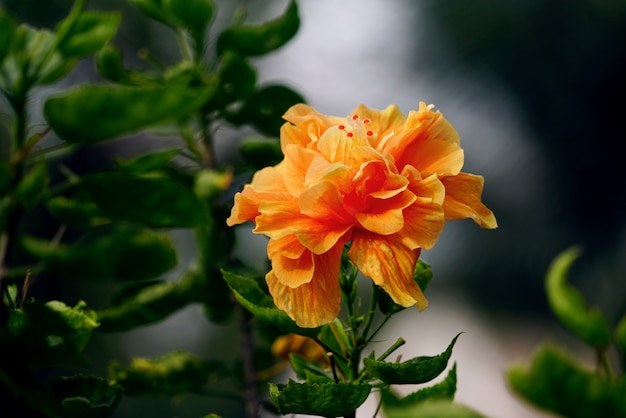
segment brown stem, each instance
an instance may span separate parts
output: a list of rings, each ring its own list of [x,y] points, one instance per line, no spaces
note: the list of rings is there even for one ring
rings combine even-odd
[[[249,321],[249,315],[238,302],[234,301],[234,307],[239,325],[241,341],[243,361],[243,366],[245,385],[244,394],[247,418],[257,418],[259,415],[259,396],[257,388],[257,377],[253,355],[254,349],[252,331]]]

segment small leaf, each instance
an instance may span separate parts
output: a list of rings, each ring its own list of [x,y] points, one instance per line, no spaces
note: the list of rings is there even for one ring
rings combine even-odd
[[[72,376],[56,378],[50,382],[53,390],[57,398],[61,400],[61,409],[64,418],[104,418],[111,415],[122,398],[123,390],[121,386],[115,382],[97,376],[77,374]]]
[[[428,400],[439,399],[446,399],[452,401],[456,391],[457,376],[456,375],[456,362],[444,380],[430,387],[425,388],[410,394],[402,398],[398,398],[390,389],[384,389],[381,393],[383,406],[387,408],[396,408],[401,407],[405,408],[422,403]]]
[[[186,119],[212,96],[215,86],[211,84],[193,88],[179,85],[140,87],[100,85],[85,85],[48,99],[44,105],[44,114],[49,124],[61,138],[71,143],[91,143],[105,140],[136,132],[147,127],[174,120]]]
[[[44,305],[49,309],[58,313],[73,330],[75,330],[75,334],[72,339],[77,348],[81,351],[85,348],[91,336],[92,331],[99,326],[96,315],[94,311],[86,308],[86,302],[80,301],[75,307],[70,307],[59,301],[49,301]]]
[[[72,245],[61,244],[54,246],[45,241],[29,237],[23,237],[22,242],[25,248],[32,254],[43,260],[47,269],[64,276],[76,279],[100,281],[109,280],[125,281],[144,280],[156,277],[175,267],[177,260],[174,244],[167,233],[159,232],[128,225],[112,225],[94,229]]]
[[[424,356],[417,357],[401,363],[392,363],[376,360],[369,358],[364,358],[364,364],[368,372],[371,375],[381,380],[387,384],[415,384],[428,382],[437,377],[446,367],[454,346],[460,334],[453,338],[446,351],[438,355],[430,357]]]
[[[203,52],[204,39],[207,28],[213,18],[215,7],[212,0],[163,0],[164,5],[181,26],[189,30],[195,42],[197,55],[200,56]]]
[[[283,15],[271,21],[256,25],[251,24],[245,25],[237,25],[229,27],[220,34],[217,41],[217,46],[218,54],[221,55],[230,50],[244,56],[257,56],[266,54],[277,49],[294,37],[298,30],[300,22],[298,14],[298,9],[295,0],[291,0]]]
[[[283,156],[279,140],[275,139],[255,138],[247,138],[240,144],[239,151],[243,157],[245,162],[253,169],[258,170],[264,167],[278,164],[283,158]]]
[[[219,378],[228,372],[222,362],[212,362],[204,361],[190,353],[179,351],[175,351],[156,359],[138,358],[132,359],[129,368],[115,361],[109,364],[108,372],[111,379],[117,381],[124,389],[126,394],[133,396],[173,396],[199,390],[211,379]]]
[[[81,12],[70,24],[66,31],[58,42],[57,49],[65,58],[80,58],[94,53],[104,46],[115,34],[120,23],[121,19],[119,14],[115,13]]]
[[[135,6],[145,14],[156,20],[160,21],[160,22],[173,27],[174,26],[173,18],[170,14],[164,7],[163,0],[129,0],[129,2]]]
[[[556,318],[568,329],[592,347],[598,349],[606,349],[610,343],[610,329],[606,320],[600,310],[596,308],[589,308],[582,294],[575,288],[567,282],[567,275],[572,264],[580,255],[580,248],[572,247],[557,256],[549,268],[547,273],[545,285],[549,304]]]
[[[542,409],[570,418],[586,418],[590,417],[619,418],[626,416],[626,376],[606,376],[583,369],[567,357],[563,352],[552,346],[547,345],[540,348],[535,356],[529,369],[519,366],[509,369],[507,379],[512,389],[529,402]]]
[[[96,203],[106,216],[119,220],[139,223],[151,227],[176,227],[185,228],[192,227],[205,220],[205,210],[193,192],[179,183],[164,177],[144,177],[128,173],[114,172],[96,174],[82,179],[78,187],[91,199]]]
[[[298,414],[316,415],[326,417],[333,417],[346,416],[356,410],[368,398],[372,386],[365,384],[335,383],[315,384],[300,384],[291,380],[286,384],[270,384],[270,395],[282,415],[291,413]]]
[[[258,319],[275,326],[285,333],[292,333],[312,337],[316,336],[319,330],[318,328],[300,328],[295,323],[286,313],[276,307],[270,295],[264,293],[256,282],[252,279],[223,270],[222,273],[224,279],[241,305],[250,312]]]
[[[474,410],[462,405],[453,403],[447,400],[430,400],[410,406],[395,407],[395,406],[382,407],[386,418],[413,418],[417,417],[422,418],[486,418]]]
[[[109,219],[105,217],[103,213],[94,202],[78,199],[73,199],[60,196],[51,199],[46,202],[47,209],[53,217],[64,224],[79,228],[85,228],[103,225],[109,223]]]
[[[305,101],[301,95],[286,86],[278,85],[270,85],[262,88],[249,98],[243,107],[239,112],[228,116],[228,121],[238,126],[245,124],[252,124],[261,132],[269,136],[278,136],[281,126],[285,123],[282,117],[289,108],[294,105]]]
[[[47,191],[47,187],[50,181],[47,171],[47,167],[45,161],[42,159],[37,162],[25,176],[15,190],[15,196],[17,200],[27,207],[31,206],[35,203],[37,199],[44,195]]]
[[[333,381],[320,364],[316,362],[307,360],[298,354],[296,353],[290,353],[289,356],[290,362],[294,371],[299,379],[304,381],[307,383],[332,383]]]
[[[233,53],[226,53],[222,58],[217,75],[219,82],[219,86],[217,91],[210,102],[211,107],[217,109],[224,109],[228,105],[240,101],[245,100],[253,94],[255,90],[257,77],[254,69],[245,58]]]

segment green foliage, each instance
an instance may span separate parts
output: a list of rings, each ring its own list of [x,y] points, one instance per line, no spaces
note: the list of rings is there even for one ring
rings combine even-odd
[[[307,336],[314,336],[318,334],[318,329],[309,329],[298,327],[292,319],[288,317],[286,313],[278,309],[275,305],[271,297],[261,289],[256,281],[250,278],[226,271],[222,271],[224,279],[233,292],[239,303],[254,315],[257,319],[271,324],[275,326],[285,333],[294,333]]]
[[[319,415],[325,417],[335,417],[344,416],[352,412],[366,400],[371,390],[371,386],[366,384],[337,383],[311,384],[300,384],[290,380],[288,384],[270,384],[270,395],[281,414],[298,413]]]
[[[122,398],[123,389],[119,384],[113,381],[94,376],[77,374],[69,377],[62,377],[55,379],[51,382],[51,387],[57,398],[61,400],[61,411],[63,417],[74,418],[104,418],[111,415]]]
[[[529,367],[517,366],[508,370],[507,379],[512,389],[527,401],[538,407],[557,414],[573,418],[594,417],[626,417],[626,375],[623,369],[620,374],[614,374],[607,352],[611,344],[611,332],[602,312],[598,308],[589,309],[583,295],[566,281],[568,272],[573,262],[580,254],[580,250],[574,246],[556,257],[549,269],[546,278],[546,289],[548,300],[555,316],[562,324],[576,336],[594,349],[598,363],[596,370],[591,370],[572,359],[562,350],[547,344],[540,347],[535,354]],[[623,318],[617,325],[614,335],[617,348],[622,351],[622,367],[624,363],[624,347],[626,322]]]
[[[124,388],[125,393],[135,396],[172,396],[192,391],[199,391],[208,381],[224,374],[225,370],[223,363],[206,361],[186,352],[175,351],[162,357],[154,359],[134,358],[129,366],[124,366],[117,362],[111,362],[109,366],[109,376]]]
[[[391,363],[375,360],[368,358],[364,359],[365,366],[369,373],[388,384],[414,384],[427,382],[438,376],[446,367],[457,339],[460,334],[458,334],[443,353],[433,357],[425,356],[417,357],[401,363]]]
[[[21,204],[27,207],[32,206],[45,192],[50,180],[47,171],[46,163],[42,160],[39,160],[25,176],[15,190],[14,196]]]
[[[85,280],[102,281],[108,280],[121,281],[130,281],[151,279],[160,275],[175,267],[177,258],[173,243],[170,237],[164,233],[129,225],[120,224],[101,227],[91,231],[75,243],[71,245],[60,244],[56,245],[51,245],[46,241],[28,237],[23,237],[23,244],[29,252],[44,261],[47,269],[67,277]]]
[[[592,371],[583,369],[561,351],[547,344],[538,350],[529,369],[518,366],[511,369],[508,373],[508,380],[511,387],[528,401],[539,407],[570,418],[609,417],[617,418],[626,416],[626,377],[604,376]]]
[[[456,374],[456,363],[455,363],[444,380],[432,386],[421,389],[402,398],[398,398],[390,389],[383,389],[381,393],[382,402],[386,409],[389,408],[396,409],[403,408],[407,409],[428,400],[441,399],[446,399],[452,401],[456,392],[457,375]]]
[[[568,329],[579,337],[593,348],[606,349],[610,343],[610,330],[608,324],[601,311],[596,308],[589,309],[585,300],[578,290],[566,282],[568,272],[573,262],[580,254],[580,249],[573,247],[560,254],[554,261],[548,271],[546,279],[546,292],[551,309],[558,320]]]
[[[462,405],[456,404],[443,400],[434,400],[416,404],[410,407],[404,407],[384,406],[383,409],[387,418],[413,418],[417,417],[424,418],[484,418],[484,416],[469,408]]]
[[[44,114],[48,122],[58,135],[70,143],[91,143],[111,139],[168,121],[184,120],[206,103],[213,93],[215,86],[210,81],[206,86],[193,88],[177,84],[157,86],[132,87],[128,86],[84,85],[69,92],[60,94],[47,100],[44,106]]]
[[[297,6],[295,0],[291,0],[283,15],[274,20],[257,25],[247,24],[238,24],[225,29],[220,35],[217,42],[218,54],[223,54],[227,51],[233,51],[242,56],[255,56],[264,55],[277,49],[294,37],[298,30],[300,23]]]

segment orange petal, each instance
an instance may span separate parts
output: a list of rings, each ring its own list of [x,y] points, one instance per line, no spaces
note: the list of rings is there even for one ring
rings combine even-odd
[[[312,150],[295,145],[289,145],[283,150],[284,154],[284,159],[277,168],[283,178],[283,182],[287,190],[294,196],[297,196],[308,187],[305,185],[307,173],[312,162],[320,154]]]
[[[351,150],[354,146],[353,140],[347,136],[346,132],[338,129],[337,127],[331,127],[321,136],[317,145],[319,152],[331,163],[339,162],[346,163],[351,155]]]
[[[310,282],[313,276],[314,268],[313,258],[311,252],[304,247],[297,239],[294,235],[289,235],[278,240],[270,239],[268,243],[268,256],[271,261],[273,271],[276,277],[281,283],[290,287],[296,287],[306,283]]]
[[[348,254],[351,260],[363,274],[369,277],[378,285],[383,288],[396,303],[406,307],[416,304],[420,310],[426,309],[428,303],[420,288],[413,279],[413,272],[420,253],[419,249],[411,250],[392,237],[384,237],[363,231],[354,231],[352,244]]]
[[[397,234],[402,244],[410,249],[422,248],[427,250],[433,248],[444,227],[445,221],[444,212],[441,205],[433,203],[428,199],[419,198],[414,204],[404,210],[404,228]]]
[[[338,316],[341,308],[341,295],[338,278],[343,246],[338,244],[326,253],[313,257],[315,264],[314,276],[311,281],[294,288],[285,285],[280,282],[272,270],[266,276],[266,281],[271,294],[277,307],[285,312],[301,327],[313,328],[330,322]]]
[[[467,218],[472,218],[480,227],[492,229],[497,228],[497,222],[493,213],[481,202],[481,198],[484,181],[484,177],[466,173],[461,173],[456,176],[446,177],[441,179],[446,189],[446,196],[443,206],[446,219],[451,220]]]

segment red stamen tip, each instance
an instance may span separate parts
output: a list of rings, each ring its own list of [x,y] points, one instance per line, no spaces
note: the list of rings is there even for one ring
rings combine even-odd
[[[366,134],[368,136],[373,136],[373,132],[371,131],[367,131]]]
[[[349,137],[353,137],[353,133],[352,132],[348,132],[347,135]]]
[[[352,118],[352,120],[356,120],[360,117],[357,115],[353,115]]]
[[[345,125],[339,125],[338,128],[340,130],[344,130],[345,129]]]
[[[370,124],[371,122],[371,120],[370,119],[367,119],[363,120],[363,123],[366,124]]]

